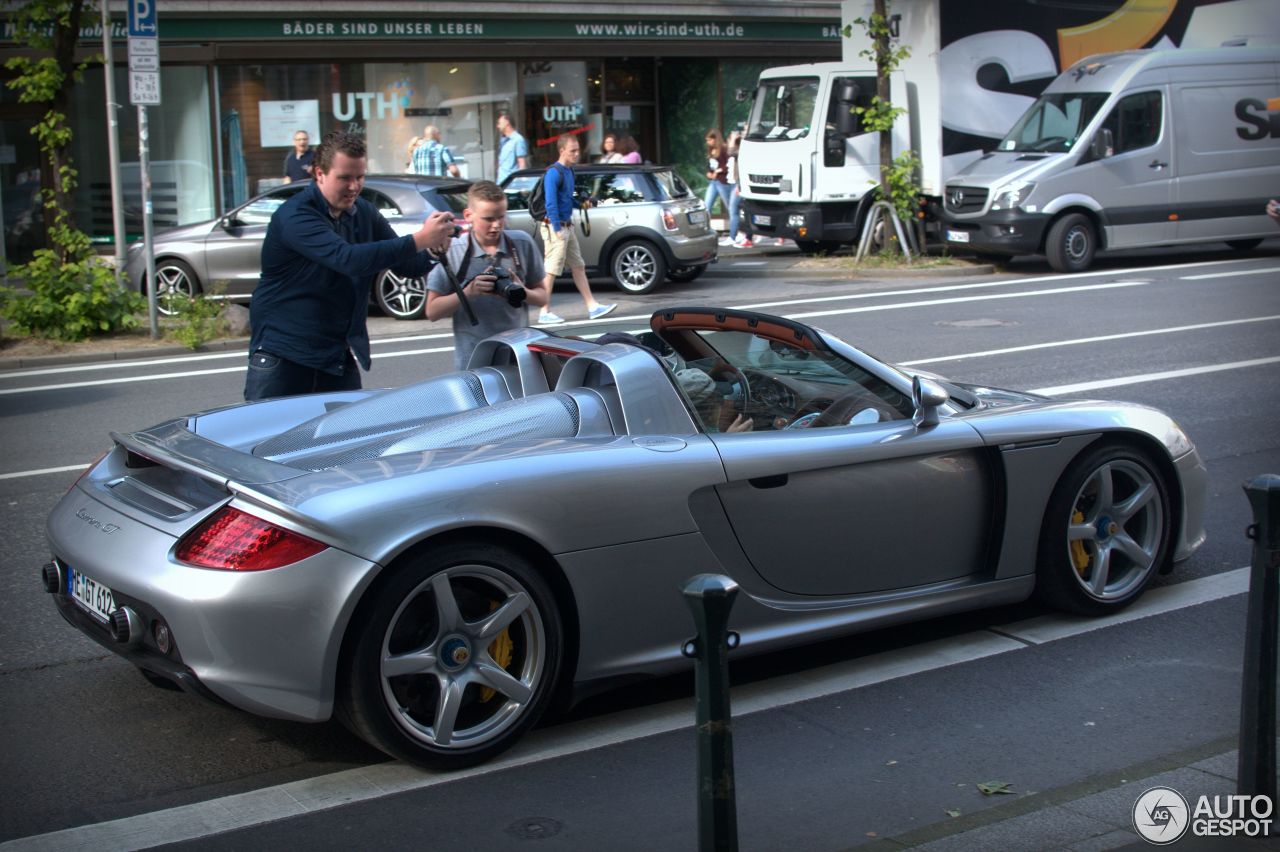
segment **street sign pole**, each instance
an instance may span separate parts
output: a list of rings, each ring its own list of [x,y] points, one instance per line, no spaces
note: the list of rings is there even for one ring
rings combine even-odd
[[[149,134],[147,120],[146,105],[160,105],[158,30],[155,0],[128,0],[128,46],[130,69],[131,102],[137,106],[144,247],[150,332],[153,339],[159,337],[157,291],[152,233],[153,214],[149,162]]]
[[[101,0],[100,4],[103,32],[103,53],[105,60],[104,72],[106,107],[108,126],[108,143],[115,266],[117,283],[122,285],[125,272],[126,249],[122,197],[120,182],[120,166],[118,132],[118,112],[120,105],[116,100],[111,22],[108,9],[108,0]]]

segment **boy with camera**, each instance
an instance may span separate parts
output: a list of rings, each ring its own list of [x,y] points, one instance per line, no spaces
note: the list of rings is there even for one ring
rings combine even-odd
[[[453,239],[445,261],[453,272],[475,315],[478,324],[471,325],[442,263],[431,270],[427,283],[426,317],[433,321],[452,316],[455,339],[454,367],[458,370],[465,369],[472,353],[480,341],[498,332],[529,325],[526,304],[542,307],[548,304],[543,259],[532,237],[523,231],[504,229],[507,204],[506,195],[495,182],[483,180],[472,184],[468,191],[468,201],[464,216],[471,230]]]

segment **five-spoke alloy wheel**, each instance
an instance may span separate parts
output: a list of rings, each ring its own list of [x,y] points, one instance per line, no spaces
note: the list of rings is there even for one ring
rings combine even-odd
[[[485,761],[509,747],[541,714],[550,700],[562,657],[563,632],[556,603],[549,586],[533,565],[517,553],[496,546],[451,544],[436,549],[398,571],[372,593],[344,657],[347,667],[340,714],[359,736],[392,755],[431,768],[454,769]]]
[[[196,275],[190,266],[181,260],[165,259],[156,262],[155,273],[157,309],[160,314],[167,316],[175,316],[180,310],[182,304],[200,294],[201,288]]]
[[[1048,507],[1040,544],[1037,591],[1044,600],[1062,609],[1090,614],[1101,614],[1120,609],[1137,598],[1166,559],[1171,533],[1170,503],[1162,474],[1146,453],[1123,445],[1111,445],[1092,450],[1076,461],[1056,487]]]
[[[379,309],[386,315],[399,320],[411,320],[423,318],[427,296],[425,278],[409,278],[401,276],[390,270],[385,270],[377,276],[374,285],[374,296]]]

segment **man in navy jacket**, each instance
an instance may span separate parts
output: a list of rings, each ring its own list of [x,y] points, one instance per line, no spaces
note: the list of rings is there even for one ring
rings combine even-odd
[[[399,237],[372,204],[360,197],[367,169],[367,154],[363,137],[339,131],[326,136],[314,158],[315,182],[290,198],[273,215],[262,247],[260,280],[250,304],[251,336],[245,398],[249,401],[287,395],[361,388],[359,368],[370,369],[370,348],[366,320],[370,290],[374,277],[386,268],[406,277],[424,276],[436,262],[432,253],[446,249],[455,228],[451,212],[433,212],[415,233]]]

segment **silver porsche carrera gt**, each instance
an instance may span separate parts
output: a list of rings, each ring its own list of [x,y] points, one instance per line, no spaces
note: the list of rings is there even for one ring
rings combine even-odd
[[[888,624],[1040,596],[1064,610],[1105,614],[1135,601],[1152,579],[1200,546],[1207,473],[1191,441],[1168,415],[1136,404],[1052,399],[908,374],[810,326],[762,314],[715,308],[673,308],[656,312],[642,335],[605,343],[527,328],[496,335],[478,346],[467,370],[392,389],[283,398],[192,414],[140,432],[112,435],[113,447],[56,506],[46,525],[53,556],[41,577],[65,620],[135,664],[149,678],[258,714],[310,722],[337,716],[371,744],[403,760],[445,770],[482,761],[510,746],[553,701],[609,682],[678,671],[691,623],[678,589],[692,574],[724,573],[741,586],[731,625],[742,636],[738,654],[757,653]]]

